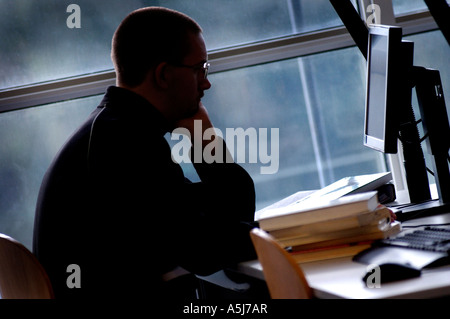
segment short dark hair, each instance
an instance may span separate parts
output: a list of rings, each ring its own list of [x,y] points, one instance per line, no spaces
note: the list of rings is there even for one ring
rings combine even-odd
[[[111,56],[119,81],[130,87],[135,87],[141,84],[149,70],[164,61],[171,62],[180,62],[189,52],[190,48],[188,38],[188,33],[198,34],[202,32],[201,28],[192,18],[178,11],[160,7],[145,7],[132,12],[123,20],[115,32],[112,41],[112,47]]]

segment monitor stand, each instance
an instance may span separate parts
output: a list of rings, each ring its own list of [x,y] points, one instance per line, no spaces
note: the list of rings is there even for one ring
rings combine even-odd
[[[431,199],[433,200],[426,201],[422,203],[413,204],[397,205],[391,207],[396,211],[397,220],[402,221],[431,216],[446,213],[450,213],[450,203],[443,203],[438,199]]]
[[[385,204],[385,205],[393,210],[396,214],[398,221],[405,221],[425,217],[448,213],[450,213],[450,203],[445,203],[440,200],[437,191],[437,187],[434,183],[430,185],[430,191],[433,199],[428,200],[418,203],[411,203],[408,192],[407,190],[396,190],[395,196],[396,200],[393,202]]]
[[[397,218],[401,221],[422,217],[445,213],[450,213],[450,188],[449,153],[450,143],[450,129],[439,71],[420,67],[413,67],[413,74],[416,81],[416,91],[424,129],[428,151],[430,154],[432,161],[436,184],[436,196],[431,198],[439,198],[429,200],[426,198],[417,200],[411,199],[414,203],[410,204],[393,206],[397,211]],[[416,185],[413,183],[408,183],[409,195],[413,191]],[[415,153],[409,154],[414,159]],[[422,183],[421,186],[432,186]]]

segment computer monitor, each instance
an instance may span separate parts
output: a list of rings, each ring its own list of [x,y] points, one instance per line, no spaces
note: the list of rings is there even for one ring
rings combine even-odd
[[[402,34],[402,28],[391,26],[372,25],[369,29],[369,35],[367,55],[366,101],[365,108],[364,145],[385,153],[397,153],[397,144],[399,133],[399,113],[401,109],[401,104],[405,102],[399,99],[406,96],[402,93],[402,74],[406,74],[402,68],[401,54]]]
[[[450,144],[448,137],[450,132],[439,71],[421,67],[413,66],[414,43],[402,40],[402,31],[400,27],[380,25],[371,25],[369,29],[367,60],[366,107],[364,135],[364,145],[385,153],[397,153],[397,145],[399,138],[402,143],[405,170],[409,196],[412,204],[428,202],[426,206],[410,208],[429,212],[445,209],[450,203],[450,177],[447,158]],[[434,172],[439,198],[439,202],[429,202],[431,196],[426,163],[421,145],[422,141],[419,135],[417,124],[411,102],[412,90],[415,86],[422,118],[422,124],[434,168]]]
[[[450,132],[442,90],[438,71],[413,66],[414,43],[402,40],[402,31],[399,27],[379,25],[371,25],[367,28],[359,18],[356,10],[350,1],[330,0],[367,62],[366,109],[364,132],[364,145],[385,153],[397,153],[398,139],[401,143],[407,186],[411,205],[402,209],[401,220],[442,212],[450,210],[450,174],[448,164],[450,160],[448,153],[450,145],[448,138]],[[421,145],[422,139],[419,134],[414,112],[411,103],[413,86],[415,87],[422,117],[423,128],[427,128],[428,141],[433,148],[431,153],[433,157],[439,200],[430,201],[431,197],[426,163]]]
[[[412,89],[414,85],[413,75],[413,58],[414,46],[412,42],[402,41],[402,29],[396,26],[376,25],[370,25],[369,30],[367,61],[366,106],[364,132],[364,145],[384,153],[397,154],[398,139],[402,142],[404,159],[404,164],[409,195],[411,202],[417,203],[431,199],[426,165],[413,109],[411,105]]]

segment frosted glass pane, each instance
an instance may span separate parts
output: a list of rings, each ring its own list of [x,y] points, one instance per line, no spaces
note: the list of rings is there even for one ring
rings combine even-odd
[[[0,153],[0,231],[18,240],[31,249],[36,200],[43,176],[47,168],[59,149],[72,132],[79,126],[100,101],[100,97],[93,97],[21,110],[0,114],[0,134],[1,138]]]
[[[198,21],[203,28],[208,50],[212,50],[257,41],[340,25],[341,22],[328,0],[288,0],[284,1],[262,0],[163,0],[159,1],[137,0],[111,0],[105,1],[79,0],[75,2],[79,7],[79,28],[70,26],[76,21],[75,10],[71,9],[67,12],[70,2],[57,0],[16,0],[12,1],[0,0],[0,37],[1,41],[0,60],[0,89],[24,85],[113,69],[110,57],[111,41],[114,31],[126,15],[137,8],[148,6],[163,6],[181,11],[191,16]]]

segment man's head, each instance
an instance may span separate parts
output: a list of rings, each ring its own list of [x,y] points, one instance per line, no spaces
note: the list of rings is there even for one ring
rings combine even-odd
[[[207,60],[207,54],[201,28],[193,19],[182,13],[169,9],[157,7],[147,7],[132,12],[120,24],[113,37],[111,55],[116,71],[118,85],[135,91],[144,96],[170,120],[178,120],[189,116],[196,112],[204,90],[209,89],[210,83],[205,77],[203,65]]]
[[[121,23],[113,36],[111,56],[120,82],[130,87],[134,87],[140,84],[143,80],[148,70],[161,62],[170,61],[179,63],[188,53],[190,49],[190,44],[188,40],[188,33],[200,34],[202,31],[201,27],[192,19],[184,14],[173,10],[159,7],[149,7],[139,9],[130,13]]]

